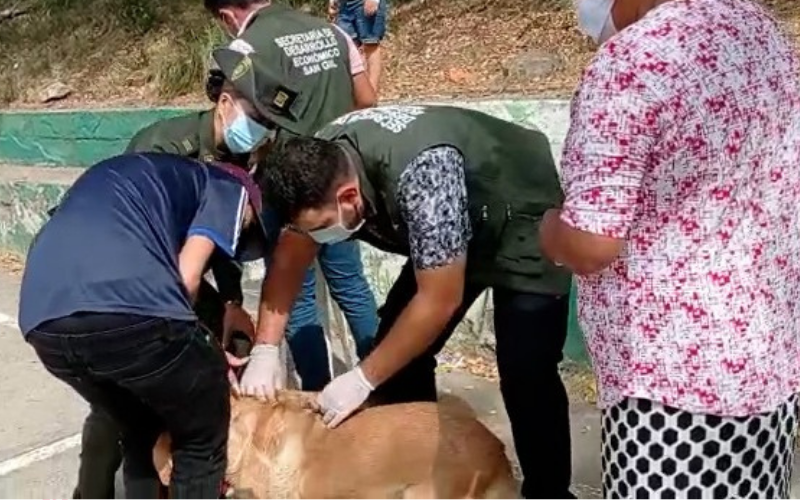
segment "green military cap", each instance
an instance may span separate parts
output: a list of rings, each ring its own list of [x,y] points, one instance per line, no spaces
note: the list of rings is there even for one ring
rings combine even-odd
[[[218,48],[213,53],[213,58],[226,79],[242,97],[250,102],[261,115],[272,121],[279,127],[298,134],[298,120],[302,103],[300,92],[293,89],[279,79],[271,68],[266,65],[263,60],[254,53],[247,54],[228,48]]]

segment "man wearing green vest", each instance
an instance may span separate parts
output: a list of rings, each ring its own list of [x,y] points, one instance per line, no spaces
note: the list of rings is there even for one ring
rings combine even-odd
[[[296,100],[288,94],[283,94],[292,102],[280,103],[269,101],[261,104],[274,108],[279,104],[278,113],[286,119],[279,124],[277,142],[292,136],[313,134],[323,125],[350,111],[375,105],[377,99],[357,47],[341,29],[318,18],[281,5],[262,0],[204,0],[205,7],[214,16],[233,39],[227,47],[261,64],[280,76],[280,80],[298,92],[302,99]],[[352,286],[343,286],[339,293],[329,286],[331,293],[340,305],[349,297],[354,304],[346,318],[357,339],[365,339],[369,327],[377,322],[374,309],[374,297],[366,285],[358,245],[350,242],[325,247],[319,261],[325,275],[353,276]],[[247,395],[269,396],[277,385],[265,381],[279,381],[282,377],[274,355],[258,348],[242,379],[242,391]],[[293,313],[293,317],[309,324],[316,319],[316,308],[313,300],[300,300],[307,314]],[[321,336],[321,328],[315,328],[307,335],[297,336],[298,340]],[[364,355],[371,345],[357,341],[359,355]],[[312,274],[304,285],[305,289],[314,289],[315,282]],[[254,99],[260,103],[265,96],[255,94]],[[326,273],[326,262],[335,262],[337,266],[328,266]]]
[[[310,135],[332,120],[352,110],[374,106],[377,100],[358,50],[353,41],[343,31],[319,18],[282,5],[260,0],[204,0],[205,7],[234,39],[228,46],[232,49],[262,59],[271,70],[278,72],[283,82],[291,82],[292,87],[306,96],[303,109],[299,110],[290,132],[302,135]]]
[[[538,226],[545,211],[561,204],[563,196],[546,135],[475,111],[451,107],[392,106],[352,112],[323,128],[315,138],[295,138],[270,151],[263,174],[266,200],[295,235],[281,239],[272,257],[283,264],[267,276],[255,343],[276,344],[283,334],[286,306],[315,243],[328,243],[355,237],[380,249],[410,257],[381,309],[376,348],[356,368],[332,381],[317,398],[327,424],[336,426],[371,397],[376,404],[436,399],[435,358],[476,297],[487,288],[493,288],[497,361],[502,391],[524,477],[522,492],[526,498],[568,498],[571,472],[568,400],[558,369],[566,336],[570,273],[542,257],[537,242]]]

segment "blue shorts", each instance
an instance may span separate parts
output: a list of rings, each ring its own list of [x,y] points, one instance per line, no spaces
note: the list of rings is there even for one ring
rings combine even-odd
[[[364,0],[339,0],[339,10],[336,21],[336,24],[341,28],[355,41],[357,45],[364,45],[377,44],[385,37],[386,29],[387,5],[389,0],[380,0],[378,9],[374,16],[367,17],[364,12]]]

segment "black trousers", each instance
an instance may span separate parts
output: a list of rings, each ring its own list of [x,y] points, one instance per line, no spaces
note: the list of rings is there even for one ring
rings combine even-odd
[[[510,421],[517,455],[524,475],[522,493],[525,498],[574,498],[569,490],[571,479],[571,444],[568,397],[558,370],[567,333],[568,297],[521,293],[501,288],[494,288],[494,323],[496,339],[496,351],[501,391]],[[443,347],[476,298],[483,292],[483,287],[467,286],[462,305],[434,344],[395,376],[377,388],[373,396],[375,404],[388,404],[415,401],[433,401],[437,398],[435,373],[436,355]],[[380,322],[376,338],[377,344],[385,337],[399,315],[416,293],[416,282],[412,266],[407,262],[379,312]]]
[[[78,482],[73,494],[73,498],[115,498],[115,475],[122,462],[123,455],[121,445],[121,427],[106,411],[95,405],[92,405],[83,427]],[[224,309],[224,302],[216,289],[207,282],[203,280],[195,307],[195,311],[202,324],[214,333],[216,337],[221,338]],[[239,351],[238,356],[242,357],[247,353]],[[249,350],[249,345],[243,348]]]
[[[119,425],[111,415],[93,403],[90,408],[90,412],[83,424],[78,483],[73,494],[73,498],[99,499],[104,498],[115,498],[115,476],[117,471],[122,463],[122,452],[121,445],[122,433]]]
[[[171,496],[178,498],[218,498],[225,471],[229,415],[229,387],[226,375],[227,365],[221,349],[208,332],[196,322],[174,321],[158,318],[124,315],[83,313],[45,323],[26,337],[49,372],[71,386],[94,407],[108,413],[121,428],[126,496],[130,498],[157,498],[159,494],[158,479],[152,460],[152,450],[159,433],[169,431],[173,439],[173,467]],[[114,475],[110,474],[104,478],[91,477],[102,482]],[[105,436],[111,442],[112,433]],[[110,468],[98,472],[109,472]]]

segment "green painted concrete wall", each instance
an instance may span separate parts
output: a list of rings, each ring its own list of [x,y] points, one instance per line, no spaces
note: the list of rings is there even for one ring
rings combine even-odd
[[[45,220],[46,210],[53,206],[54,200],[58,200],[66,190],[68,186],[41,182],[18,182],[0,182],[0,248],[22,255],[26,253],[32,237]]]
[[[45,220],[45,211],[56,202],[84,167],[121,152],[134,133],[150,123],[196,109],[192,108],[146,108],[89,110],[0,112],[0,247],[24,254],[34,234]],[[558,160],[569,117],[567,101],[548,101],[505,100],[461,102],[457,105],[477,109],[525,126],[539,128],[550,137],[554,155]],[[400,261],[394,256],[379,255],[371,249],[364,252],[367,272],[378,296],[384,295]],[[566,354],[571,359],[586,363],[587,358],[581,333],[575,318],[574,294]],[[492,306],[485,301],[470,316],[467,337],[482,343]]]
[[[143,127],[158,120],[175,116],[188,110],[178,108],[103,110],[98,111],[0,112],[0,162],[19,165],[88,166],[99,160],[120,153],[134,133]]]
[[[86,166],[124,150],[128,141],[136,131],[153,122],[200,108],[144,108],[138,109],[69,110],[47,111],[0,111],[0,163],[19,165]],[[527,101],[523,100],[504,100],[500,101],[479,101],[456,103],[462,106],[475,108],[523,125],[539,127],[551,138],[555,154],[557,158],[568,124],[568,102],[557,100]]]

